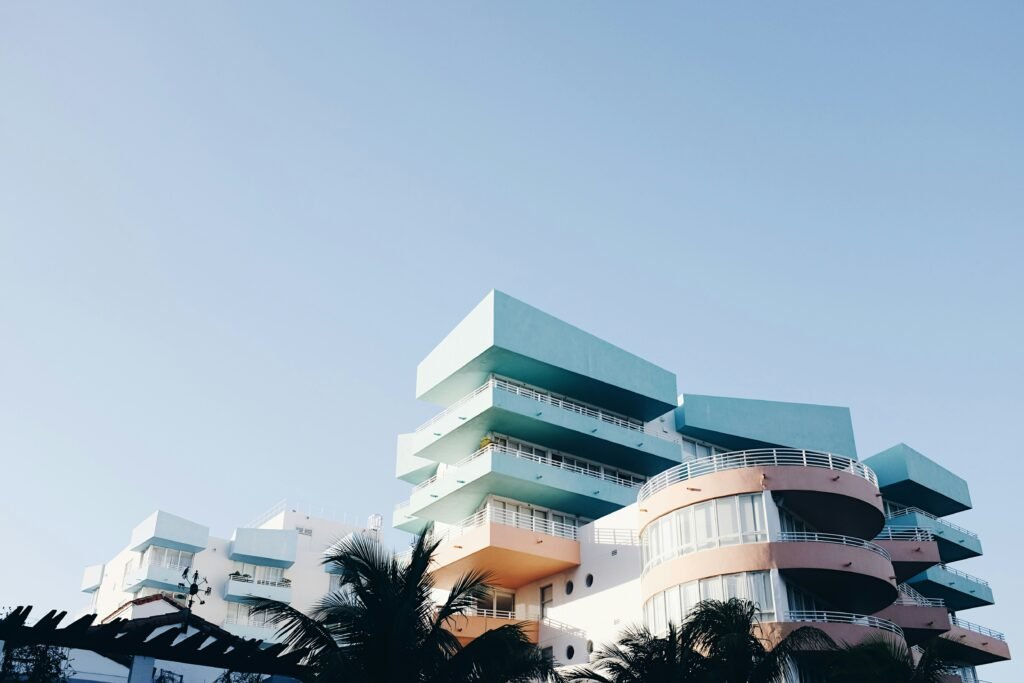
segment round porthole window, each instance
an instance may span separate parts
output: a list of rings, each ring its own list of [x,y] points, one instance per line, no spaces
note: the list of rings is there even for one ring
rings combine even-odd
[[[594,578],[593,574],[588,574],[585,581],[588,588],[592,586],[594,582]]]
[[[571,595],[574,589],[574,584],[571,580],[566,583],[565,589],[566,595]]]
[[[574,648],[572,645],[568,645],[566,649],[566,656],[567,660],[572,660],[574,656],[575,652]]]
[[[588,640],[586,644],[587,653],[592,655],[594,649],[593,642],[592,640]]]

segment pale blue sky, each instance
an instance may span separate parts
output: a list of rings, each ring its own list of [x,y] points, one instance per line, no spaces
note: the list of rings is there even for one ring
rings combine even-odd
[[[954,520],[982,533],[987,555],[960,566],[993,580],[998,606],[964,613],[965,618],[1007,631],[1022,654],[1019,526],[1021,386],[1024,192],[1024,5],[1018,2],[517,3],[46,3],[0,4],[0,457],[3,463],[1,604],[79,607],[86,599],[76,591],[82,565],[105,560],[126,543],[130,527],[158,506],[208,523],[221,535],[286,495],[324,501],[357,515],[389,510],[408,490],[393,479],[394,439],[434,410],[413,400],[415,364],[491,287],[502,289],[676,372],[681,391],[849,405],[862,457],[903,440],[969,479],[977,508]],[[1024,677],[1012,663],[985,671],[996,683]]]

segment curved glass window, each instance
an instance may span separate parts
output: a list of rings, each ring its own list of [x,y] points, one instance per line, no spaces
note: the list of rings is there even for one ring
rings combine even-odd
[[[763,494],[757,493],[719,498],[676,510],[660,518],[646,527],[640,536],[643,572],[665,561],[701,550],[733,544],[767,542],[767,532],[764,519]]]
[[[732,574],[707,578],[674,586],[651,597],[643,607],[644,624],[655,633],[665,633],[668,623],[681,624],[688,613],[704,600],[726,600],[732,598],[747,600],[756,604],[760,621],[774,621],[776,617],[769,571],[757,571]]]

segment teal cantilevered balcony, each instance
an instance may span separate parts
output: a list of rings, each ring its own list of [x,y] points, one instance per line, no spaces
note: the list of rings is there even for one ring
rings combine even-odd
[[[473,514],[488,495],[495,495],[588,518],[597,518],[635,502],[640,483],[613,474],[585,469],[576,465],[556,461],[492,443],[480,449],[461,462],[448,468],[441,474],[424,481],[413,490],[410,500],[396,510],[394,526],[417,534],[427,519],[451,523],[457,522]]]
[[[228,556],[232,560],[266,566],[287,568],[293,565],[296,559],[297,547],[297,529],[290,529],[237,528],[232,539]]]
[[[87,593],[92,593],[98,590],[102,582],[105,564],[87,566],[83,573],[80,591]]]
[[[453,464],[477,449],[484,436],[494,432],[568,452],[586,453],[588,458],[619,468],[647,475],[659,472],[681,461],[681,448],[674,441],[646,432],[643,423],[567,398],[555,395],[494,376],[483,384],[417,429],[411,439],[411,454],[422,458]]]
[[[967,482],[904,443],[900,443],[864,460],[878,475],[880,489],[887,500],[897,501],[905,506],[918,508],[939,517],[970,509],[972,505]]]
[[[134,551],[143,552],[152,545],[195,553],[204,550],[208,543],[209,531],[207,527],[163,511],[157,511],[133,529],[129,548]]]
[[[769,447],[782,447],[831,453],[855,459],[857,455],[850,411],[844,407],[689,394],[684,394],[675,413],[676,428],[680,433],[733,450],[748,450]]]
[[[450,405],[483,384],[492,374],[501,375],[591,404],[644,421],[649,421],[672,410],[676,404],[676,379],[674,374],[599,338],[499,291],[491,291],[431,352],[417,367],[417,397],[444,406]]]
[[[930,568],[906,582],[923,595],[930,598],[941,598],[949,609],[956,611],[994,604],[993,592],[988,582],[984,580],[949,566],[940,564]]]
[[[397,478],[412,484],[418,484],[431,477],[435,474],[438,468],[438,462],[412,454],[416,438],[414,433],[398,434],[397,447],[396,474]]]
[[[886,526],[893,528],[915,527],[925,529],[931,532],[938,546],[939,554],[943,562],[952,562],[982,555],[981,541],[976,533],[932,514],[919,508],[906,507],[886,502]]]

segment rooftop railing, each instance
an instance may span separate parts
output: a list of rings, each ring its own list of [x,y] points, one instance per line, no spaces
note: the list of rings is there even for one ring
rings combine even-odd
[[[609,424],[657,438],[664,438],[659,435],[646,433],[643,421],[634,420],[581,403],[517,384],[500,378],[491,378],[487,382],[460,399],[418,427],[415,432],[425,431],[441,420],[457,412],[468,402],[483,392],[494,389],[520,396],[564,410],[594,418]]]
[[[1001,632],[961,619],[954,614],[950,614],[950,620],[952,624],[973,632],[994,638],[1005,642],[1005,635]]]
[[[821,468],[850,473],[865,479],[877,487],[877,477],[869,467],[849,458],[828,453],[796,449],[759,449],[731,452],[691,460],[673,467],[650,479],[639,491],[638,498],[641,501],[674,484],[707,474],[722,471],[753,467],[776,466],[792,466]]]
[[[439,541],[447,541],[458,537],[473,529],[489,524],[496,524],[534,531],[542,534],[564,538],[577,541],[577,527],[563,523],[536,517],[526,514],[490,507],[486,507],[468,518],[449,528],[439,536]]]
[[[874,540],[911,541],[925,542],[934,540],[934,535],[930,530],[919,527],[907,526],[897,526],[893,527],[884,527]]]
[[[886,515],[886,519],[894,519],[907,514],[917,514],[937,522],[953,530],[976,539],[978,538],[978,534],[974,532],[932,514],[919,508],[910,506],[898,506],[890,505]]]
[[[854,537],[836,534],[812,532],[792,532],[785,531],[780,533],[779,542],[806,542],[835,544],[865,549],[875,553],[891,561],[891,556],[885,549],[871,542]]]
[[[940,564],[939,567],[944,570],[954,575],[970,581],[978,583],[984,586],[990,586],[989,582],[983,579],[958,569],[952,567],[946,564]]]
[[[891,621],[874,616],[862,615],[844,612],[803,610],[801,611],[790,611],[787,615],[787,620],[793,622],[820,623],[853,624],[883,630],[904,637],[903,629]]]

